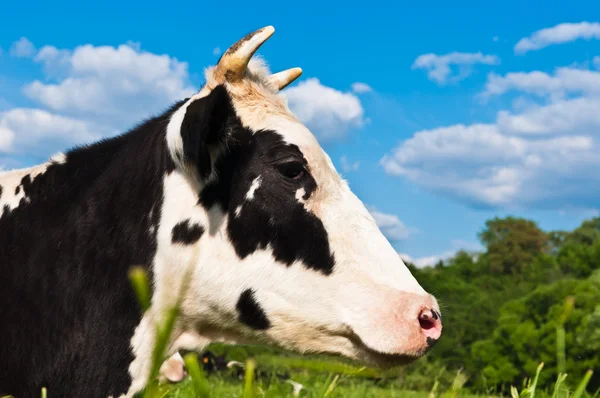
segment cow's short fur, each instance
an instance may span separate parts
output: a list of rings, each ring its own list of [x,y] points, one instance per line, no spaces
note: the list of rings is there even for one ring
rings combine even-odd
[[[120,136],[70,150],[35,168],[0,173],[0,276],[0,321],[3,325],[0,343],[0,390],[19,396],[36,396],[41,386],[48,386],[52,396],[85,397],[130,396],[146,384],[156,322],[177,301],[184,280],[188,285],[168,355],[183,349],[200,349],[211,341],[267,343],[302,352],[332,352],[373,364],[397,364],[421,356],[429,346],[416,318],[422,308],[440,311],[434,298],[425,293],[376,226],[374,220],[339,175],[313,135],[291,114],[284,99],[267,80],[269,72],[261,61],[252,62],[244,80],[231,84],[208,68],[205,86],[196,94]],[[143,265],[153,280],[152,306],[142,318],[126,274],[132,265]]]

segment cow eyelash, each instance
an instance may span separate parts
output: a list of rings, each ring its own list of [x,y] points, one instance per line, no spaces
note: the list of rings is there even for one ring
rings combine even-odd
[[[295,161],[280,163],[277,167],[281,175],[289,179],[295,180],[297,181],[302,179],[306,173],[306,169],[303,163]]]

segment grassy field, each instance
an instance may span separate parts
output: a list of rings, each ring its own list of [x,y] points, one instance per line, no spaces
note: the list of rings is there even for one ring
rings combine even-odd
[[[509,396],[513,398],[537,397],[560,398],[597,398],[600,394],[600,390],[592,396],[585,391],[593,372],[589,370],[580,381],[572,380],[573,376],[566,382],[568,375],[563,373],[559,374],[553,389],[549,392],[537,389],[538,378],[543,368],[543,362],[538,366],[536,374],[524,380],[521,386],[510,386],[508,391],[490,392],[484,395],[473,394],[463,388],[467,378],[458,371],[449,387],[441,391],[436,375],[432,375],[433,386],[430,391],[411,391],[404,386],[398,373],[394,374],[395,369],[382,373],[371,369],[361,368],[334,359],[313,359],[295,356],[281,356],[270,354],[259,356],[253,355],[244,361],[243,373],[211,375],[205,374],[198,362],[198,355],[194,353],[187,353],[184,358],[189,375],[183,382],[172,385],[159,385],[157,377],[173,327],[179,311],[178,302],[167,315],[162,325],[158,326],[149,385],[136,396],[140,398],[235,397],[251,398],[260,397],[413,397],[490,397]],[[148,275],[141,269],[132,269],[130,279],[142,311],[146,311],[150,304]],[[563,341],[557,349],[557,355],[564,357],[565,349]],[[181,293],[182,297],[187,286],[183,286]],[[286,374],[285,378],[278,377],[282,372]]]
[[[461,387],[467,379],[458,372],[451,387],[442,391],[437,388],[437,382],[430,391],[413,391],[403,388],[402,382],[396,378],[376,381],[368,377],[368,372],[358,375],[362,369],[347,366],[342,370],[339,363],[319,360],[304,360],[297,358],[279,364],[278,371],[284,370],[292,378],[283,380],[274,373],[256,380],[252,369],[260,369],[260,358],[246,360],[245,374],[239,378],[232,374],[212,374],[206,375],[200,370],[194,355],[190,355],[185,357],[191,375],[179,384],[155,386],[139,396],[156,398],[223,397],[351,397],[405,397],[409,398],[458,397],[472,398],[479,397],[498,397],[505,396],[514,397],[567,398],[597,397],[598,393],[592,396],[584,391],[591,373],[586,374],[575,389],[569,389],[565,383],[566,375],[560,376],[553,390],[547,391],[536,389],[537,375],[530,379],[525,379],[522,386],[512,387],[504,393],[488,394],[473,394]],[[276,369],[266,366],[263,370],[267,373]],[[543,364],[539,365],[537,374],[543,371]],[[271,362],[280,362],[279,358],[271,358]],[[328,367],[338,371],[325,372]],[[302,369],[301,364],[313,369]],[[313,370],[319,367],[323,370]]]
[[[559,374],[553,388],[544,390],[537,387],[538,378],[545,364],[540,363],[535,374],[523,380],[520,386],[509,386],[502,390],[476,394],[463,387],[469,378],[460,372],[450,375],[443,369],[430,368],[424,372],[428,381],[420,386],[431,385],[431,389],[422,388],[418,392],[409,381],[409,374],[405,369],[399,368],[383,371],[361,367],[342,359],[319,355],[299,356],[267,348],[257,348],[214,344],[208,347],[214,355],[226,355],[228,361],[234,360],[238,364],[219,371],[205,372],[200,365],[197,353],[186,353],[184,359],[188,375],[182,382],[175,384],[158,384],[158,373],[166,353],[166,348],[179,311],[179,302],[168,313],[162,325],[158,325],[149,383],[144,390],[137,394],[135,398],[240,397],[244,398],[267,397],[346,397],[350,398],[361,397],[453,398],[458,397],[473,398],[477,397],[546,398],[600,398],[600,389],[593,394],[585,391],[593,373],[591,369],[578,381],[578,375]],[[150,302],[148,275],[142,269],[133,269],[129,276],[143,313],[149,308]],[[565,348],[563,322],[557,325],[557,357],[560,363],[565,361]],[[53,397],[52,392],[42,388],[41,398]],[[563,317],[567,316],[573,302],[567,300]]]
[[[537,389],[538,378],[543,368],[543,362],[538,366],[536,374],[524,380],[521,386],[510,386],[506,391],[492,392],[482,395],[474,394],[462,388],[468,379],[458,371],[450,386],[441,391],[436,375],[432,374],[433,387],[428,391],[412,391],[404,386],[398,372],[394,375],[394,370],[382,373],[371,369],[357,367],[338,360],[314,359],[295,356],[266,355],[252,356],[244,361],[243,374],[218,374],[206,375],[199,364],[197,354],[191,353],[185,355],[186,367],[189,375],[183,382],[173,385],[160,385],[155,381],[171,331],[178,314],[179,304],[176,304],[157,331],[157,337],[150,380],[154,380],[138,396],[143,398],[232,397],[362,397],[490,397],[509,396],[513,398],[537,397],[566,398],[599,397],[599,391],[592,396],[585,390],[593,372],[589,370],[579,382],[570,378],[566,384],[567,374],[560,373],[551,392]],[[134,269],[129,276],[143,312],[150,306],[147,274],[143,270]],[[557,349],[557,355],[564,357],[565,349],[563,341]],[[286,377],[277,377],[283,372]]]
[[[434,381],[434,387],[428,391],[414,391],[403,388],[402,381],[396,377],[376,381],[371,378],[373,370],[354,367],[337,361],[306,359],[299,357],[287,357],[259,356],[247,360],[240,372],[206,373],[201,369],[195,354],[186,354],[185,359],[189,374],[183,382],[175,384],[150,384],[146,390],[138,394],[135,398],[175,398],[210,397],[228,398],[289,397],[323,398],[328,397],[368,398],[373,397],[439,398],[476,398],[493,397],[530,398],[595,398],[600,397],[599,391],[592,395],[584,391],[591,375],[590,371],[570,389],[566,385],[567,375],[560,375],[554,387],[549,392],[536,388],[537,377],[543,370],[543,363],[538,367],[536,376],[523,380],[522,386],[512,386],[504,393],[475,394],[461,387],[467,379],[459,373],[455,377],[451,387],[443,390],[438,388],[438,383]],[[42,398],[52,397],[52,393],[44,389],[41,393]],[[279,376],[282,372],[291,377],[284,380]],[[258,370],[259,378],[255,378]]]

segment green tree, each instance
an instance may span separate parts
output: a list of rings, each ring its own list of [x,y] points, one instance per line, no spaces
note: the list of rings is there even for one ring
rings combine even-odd
[[[535,222],[521,218],[509,217],[504,218],[495,218],[486,222],[484,230],[478,236],[487,249],[485,255],[490,271],[496,274],[519,274],[532,263],[536,256],[543,253],[546,248],[548,237],[543,231],[539,229]]]
[[[597,217],[590,220],[585,221],[576,229],[566,237],[565,243],[577,243],[587,245],[591,245],[596,241],[600,240],[600,217]]]
[[[442,337],[428,356],[428,363],[442,367],[452,374],[460,369],[469,376],[468,387],[477,390],[499,389],[507,391],[510,384],[520,383],[524,377],[533,375],[540,360],[546,363],[540,384],[541,388],[552,387],[556,370],[556,325],[565,297],[572,295],[576,298],[574,311],[566,326],[566,369],[575,381],[588,368],[600,369],[600,313],[600,218],[595,218],[584,222],[573,231],[554,231],[546,234],[532,221],[519,218],[508,217],[488,220],[479,236],[485,247],[485,252],[475,255],[463,252],[432,267],[418,268],[409,263],[409,267],[422,286],[437,297],[443,314],[444,331]],[[407,368],[406,380],[426,380],[431,372],[416,364]],[[600,372],[596,372],[589,386],[600,386]]]
[[[548,238],[548,250],[549,254],[556,255],[563,246],[566,240],[569,235],[569,232],[563,231],[552,231],[547,234]]]
[[[481,388],[493,386],[515,384],[528,375],[535,373],[535,369],[541,360],[546,363],[540,381],[541,385],[550,385],[557,377],[556,342],[556,330],[566,297],[572,295],[575,299],[575,305],[565,325],[566,341],[567,373],[573,375],[583,375],[587,369],[598,369],[600,365],[600,358],[598,354],[600,347],[600,333],[598,329],[600,322],[600,273],[586,280],[566,279],[553,284],[540,287],[524,297],[507,302],[502,308],[498,321],[498,325],[489,338],[475,343],[472,348],[472,354],[476,359],[477,365],[482,371],[477,377],[477,385]],[[596,374],[588,387],[593,390],[600,387],[600,378]]]
[[[600,218],[595,218],[583,222],[579,227],[565,237],[564,241],[557,254],[557,258],[560,268],[563,273],[579,277],[587,277],[596,269],[600,268]]]

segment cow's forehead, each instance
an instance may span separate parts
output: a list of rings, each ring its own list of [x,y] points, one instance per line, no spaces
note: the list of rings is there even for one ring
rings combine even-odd
[[[263,130],[275,132],[281,136],[284,142],[299,148],[306,160],[315,178],[322,183],[335,183],[339,178],[331,159],[324,151],[313,133],[294,116],[284,103],[273,104],[273,99],[260,105],[246,100],[233,97],[233,101],[236,112],[244,126],[250,128],[255,134],[259,134]],[[284,101],[281,97],[277,101]]]
[[[250,62],[244,79],[234,83],[220,81],[214,74],[215,68],[210,68],[205,71],[206,84],[197,97],[206,95],[219,84],[224,84],[230,96],[237,115],[243,125],[256,134],[260,134],[263,130],[275,132],[280,135],[286,143],[294,145],[301,151],[309,166],[311,173],[317,182],[319,193],[330,192],[343,184],[329,156],[324,152],[315,136],[289,109],[284,93],[279,92],[268,79],[271,73],[263,59],[255,56]]]
[[[307,161],[309,171],[317,183],[317,188],[316,196],[312,199],[316,199],[322,195],[339,188],[341,180],[330,158],[322,148],[315,137],[310,130],[298,121],[284,116],[272,114],[259,120],[254,121],[254,125],[245,125],[258,135],[263,131],[272,131],[280,135],[286,144],[293,145],[297,147]],[[241,116],[242,123],[244,123],[243,112]]]

